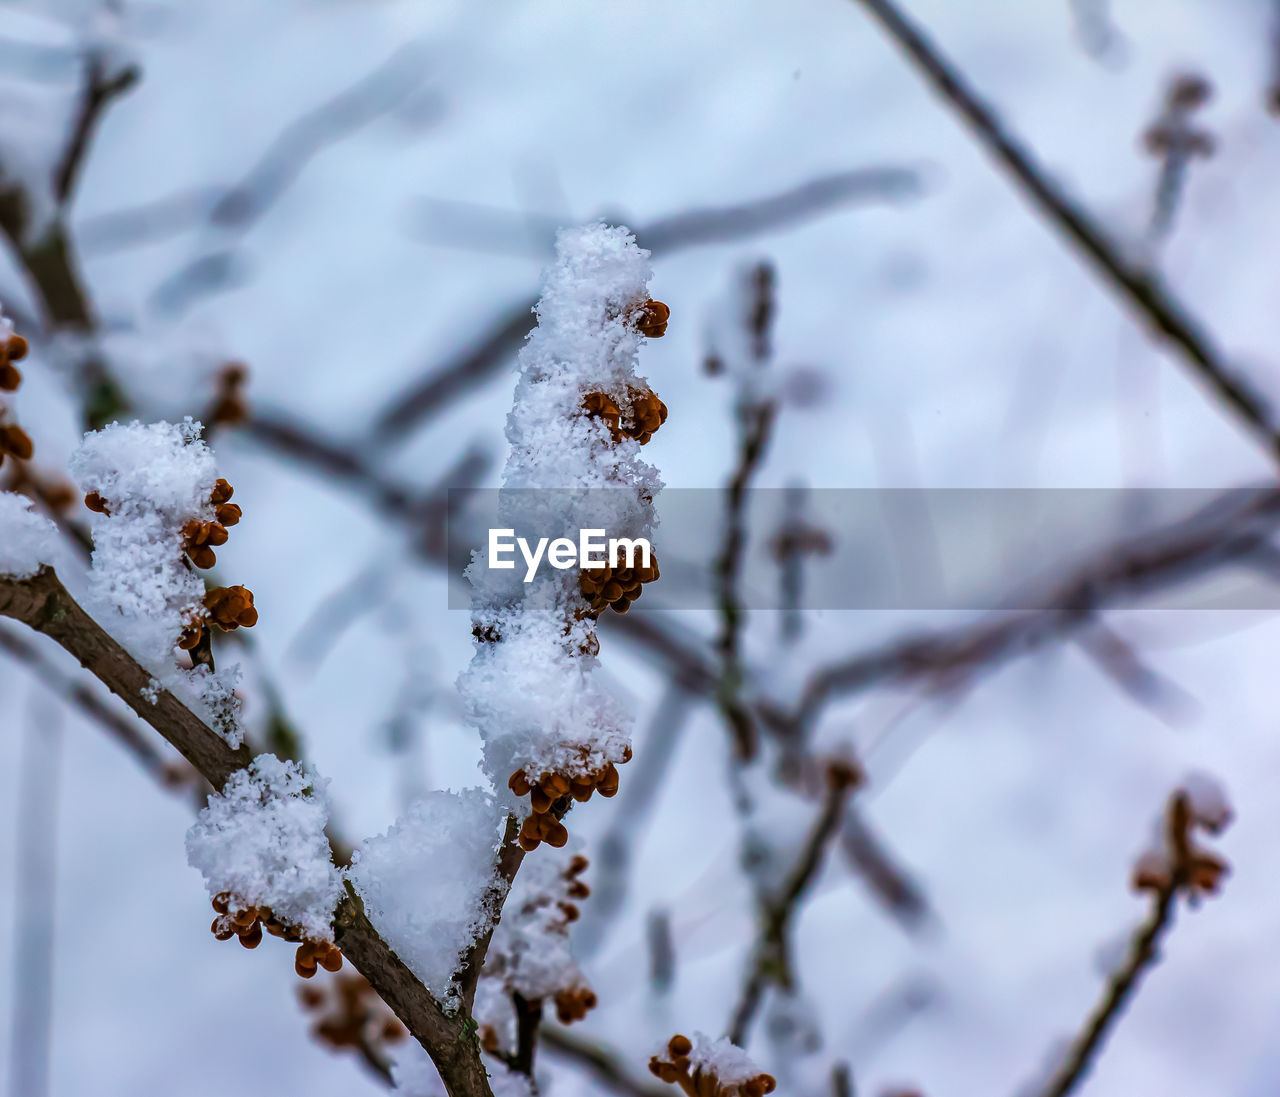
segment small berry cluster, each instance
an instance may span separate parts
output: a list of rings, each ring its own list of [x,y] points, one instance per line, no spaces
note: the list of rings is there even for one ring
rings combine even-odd
[[[300,977],[308,979],[314,976],[320,966],[330,972],[338,972],[342,966],[342,954],[335,944],[305,938],[297,927],[279,921],[268,907],[245,907],[231,911],[231,894],[223,892],[213,898],[212,905],[218,916],[212,921],[211,930],[218,940],[228,940],[235,935],[243,947],[254,950],[263,940],[263,931],[298,945],[295,961],[295,970]]]
[[[589,416],[603,419],[615,444],[627,437],[645,446],[668,418],[668,410],[664,402],[653,392],[628,387],[627,394],[630,412],[625,416],[618,403],[606,393],[597,391],[586,394],[583,398],[582,406]]]
[[[595,618],[609,607],[619,613],[626,613],[631,603],[639,599],[642,593],[644,584],[657,580],[660,576],[655,555],[651,556],[650,567],[612,568],[608,567],[585,569],[580,572],[579,587],[589,606],[589,617]]]
[[[603,797],[611,797],[617,793],[619,785],[618,771],[614,763],[607,763],[597,771],[569,776],[546,771],[533,781],[523,768],[518,770],[509,777],[508,787],[518,797],[529,796],[532,814],[525,819],[518,837],[520,846],[528,852],[534,850],[543,841],[556,848],[564,847],[569,835],[560,819],[568,808],[570,799],[586,803],[597,790]],[[627,762],[631,757],[630,748],[625,748],[622,761]]]
[[[690,1097],[762,1097],[776,1089],[776,1079],[767,1073],[761,1073],[749,1079],[728,1084],[722,1083],[715,1073],[693,1065],[690,1057],[693,1050],[692,1042],[685,1035],[677,1034],[668,1043],[666,1060],[656,1055],[650,1059],[650,1071],[665,1083],[678,1085]]]
[[[22,374],[13,363],[24,358],[28,350],[28,343],[21,335],[11,334],[0,346],[0,392],[14,392],[21,386]],[[21,427],[14,423],[0,422],[0,465],[8,455],[20,461],[30,460],[33,454],[32,440]],[[0,403],[0,419],[2,421],[6,408]]]
[[[364,1048],[380,1044],[394,1044],[403,1040],[407,1034],[405,1029],[363,976],[357,973],[344,973],[323,986],[309,984],[298,988],[299,1001],[309,1013],[317,1015],[310,1033],[314,1038],[336,1050]]]

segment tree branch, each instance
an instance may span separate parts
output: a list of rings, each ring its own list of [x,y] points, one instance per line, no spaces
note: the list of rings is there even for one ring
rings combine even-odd
[[[159,690],[154,704],[141,695],[153,678],[74,601],[52,570],[45,568],[27,580],[0,577],[0,615],[14,618],[57,641],[188,759],[216,789],[220,789],[232,773],[247,766],[253,758],[245,746],[234,749],[168,691]],[[450,1016],[382,939],[371,924],[351,884],[334,913],[335,936],[342,953],[367,980],[432,1057],[451,1097],[492,1097],[477,1044],[465,1025],[466,1012]],[[483,961],[483,948],[474,945],[469,961],[477,968]],[[505,852],[498,865],[513,873]]]

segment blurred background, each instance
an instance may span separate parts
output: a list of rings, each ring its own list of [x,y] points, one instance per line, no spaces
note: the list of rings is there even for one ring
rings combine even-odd
[[[787,988],[767,985],[746,1044],[786,1093],[1033,1093],[1092,1009],[1147,906],[1128,879],[1169,794],[1189,770],[1220,778],[1238,815],[1219,845],[1232,867],[1221,895],[1180,914],[1153,968],[1081,1090],[1094,1094],[1274,1094],[1280,1084],[1280,829],[1274,611],[1181,609],[1171,602],[1235,567],[1275,573],[1265,492],[1274,453],[1187,368],[1188,353],[1151,341],[1152,321],[991,158],[856,0],[676,3],[345,0],[66,2],[0,6],[0,303],[33,345],[13,411],[36,442],[36,460],[0,473],[64,515],[67,574],[84,567],[61,477],[83,429],[116,418],[200,417],[244,512],[216,574],[254,590],[261,623],[219,657],[244,663],[245,716],[257,744],[295,743],[330,778],[340,829],[353,840],[385,830],[421,790],[478,784],[478,738],[461,718],[454,681],[471,656],[470,617],[447,604],[443,512],[448,488],[497,486],[517,353],[557,227],[600,217],[629,226],[654,256],[653,294],[673,310],[667,336],[644,347],[640,365],[671,414],[645,452],[671,487],[722,490],[738,471],[756,488],[1197,488],[1219,498],[1134,566],[1120,546],[1044,582],[1045,612],[749,612],[731,638],[715,610],[630,615],[601,628],[602,670],[637,722],[620,796],[575,808],[570,825],[592,865],[575,947],[601,1004],[540,1055],[545,1093],[649,1095],[648,1054],[675,1031],[729,1029],[762,927],[760,891],[786,872],[821,806],[811,767],[826,756],[856,757],[866,774],[791,919]],[[383,1093],[377,1064],[313,1038],[286,949],[241,950],[211,937],[207,895],[182,846],[198,793],[173,752],[53,646],[5,621],[0,627],[0,1023],[6,1077],[57,1096]],[[1166,291],[1265,408],[1278,397],[1280,10],[1266,0],[910,0],[909,11],[1108,241],[1113,259]],[[991,585],[1039,575],[1038,561],[991,553]],[[841,532],[829,527],[778,552],[780,576]],[[929,529],[903,515],[903,558],[929,552]],[[755,546],[779,537],[727,506]],[[765,417],[758,460],[742,457]]]

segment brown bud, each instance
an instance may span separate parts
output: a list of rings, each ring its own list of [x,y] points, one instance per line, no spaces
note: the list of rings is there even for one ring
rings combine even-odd
[[[561,848],[568,843],[568,831],[560,821],[548,816],[550,824],[544,840],[554,848]]]
[[[33,445],[30,438],[23,429],[15,424],[0,428],[0,451],[6,451],[21,460],[30,460],[33,454]]]
[[[242,516],[242,510],[236,503],[224,503],[216,506],[216,519],[223,527],[230,527],[238,524]]]
[[[233,927],[224,919],[220,917],[214,919],[211,925],[211,931],[218,941],[225,941],[236,935]]]
[[[518,797],[522,797],[529,794],[531,786],[527,775],[523,769],[521,769],[512,774],[508,782],[509,789]]]
[[[220,478],[216,481],[210,499],[211,502],[214,506],[225,503],[233,497],[234,490],[227,480]]]
[[[14,392],[20,387],[22,380],[22,375],[20,370],[7,361],[0,361],[0,391]]]
[[[687,1037],[682,1034],[676,1034],[670,1040],[668,1044],[668,1051],[673,1057],[678,1058],[688,1056],[692,1050],[692,1043]]]
[[[245,932],[240,935],[240,944],[247,949],[256,949],[263,939],[263,933],[261,924],[256,922],[253,926]]]
[[[212,549],[206,546],[199,546],[190,550],[189,555],[192,562],[196,567],[205,570],[209,569],[215,566],[216,562],[216,555]]]

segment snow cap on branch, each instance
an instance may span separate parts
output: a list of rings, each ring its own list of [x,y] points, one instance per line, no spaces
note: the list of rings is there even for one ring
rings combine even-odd
[[[521,532],[535,529],[573,537],[583,528],[606,528],[610,537],[650,538],[653,524],[652,499],[662,485],[655,469],[640,458],[641,438],[635,435],[645,399],[659,404],[636,369],[651,276],[648,256],[626,229],[597,223],[559,233],[556,260],[546,274],[535,327],[519,357],[519,376],[506,433],[511,448],[505,467],[500,508],[503,523]],[[546,773],[591,781],[628,756],[628,731],[623,714],[591,678],[595,647],[594,625],[575,570],[548,569],[527,588],[515,572],[492,569],[482,549],[467,572],[474,589],[476,649],[472,664],[459,681],[469,719],[481,730],[485,771],[504,797],[512,774],[522,770],[533,784]],[[612,419],[593,409],[589,396],[610,409]],[[618,428],[631,423],[632,435]]]
[[[233,908],[268,908],[279,921],[299,927],[306,939],[332,942],[332,914],[342,894],[342,876],[333,863],[325,831],[329,812],[324,790],[328,782],[294,764],[266,753],[255,758],[248,768],[234,772],[220,793],[214,793],[186,835],[187,861],[203,874],[211,897],[228,894]]]
[[[458,793],[436,790],[420,800],[383,835],[366,839],[353,856],[349,876],[379,933],[435,997],[447,1006],[457,1006],[458,997],[454,980],[462,955],[491,924],[503,894],[494,872],[495,853],[500,845],[505,818],[485,791],[472,789]]]
[[[17,579],[30,578],[43,565],[51,562],[55,553],[57,530],[50,521],[34,511],[30,500],[24,496],[10,492],[0,492],[0,575]]]
[[[213,517],[212,497],[217,469],[212,453],[200,438],[201,426],[188,418],[182,424],[117,424],[87,434],[71,460],[70,471],[84,492],[97,495],[106,509],[93,515],[94,547],[87,605],[102,625],[152,671],[163,675],[174,669],[177,639],[193,618],[203,614],[204,581],[184,562],[183,527],[188,520],[210,521]]]

